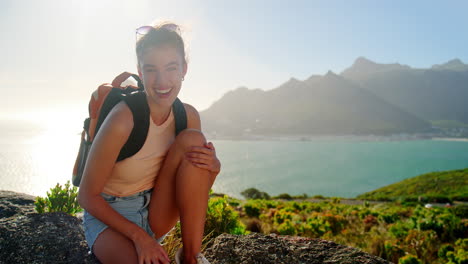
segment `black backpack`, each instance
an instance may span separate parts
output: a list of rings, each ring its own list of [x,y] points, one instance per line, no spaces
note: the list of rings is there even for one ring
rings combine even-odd
[[[93,94],[89,106],[89,110],[90,116],[85,119],[83,129],[81,136],[81,141],[77,157],[73,171],[72,182],[75,186],[79,187],[84,170],[91,145],[101,126],[107,116],[115,105],[124,100],[132,112],[134,121],[134,127],[127,141],[122,148],[118,156],[117,161],[123,160],[137,153],[145,143],[150,123],[150,110],[147,103],[146,94],[142,83],[138,76],[133,74],[132,76],[138,83],[138,88],[133,86],[128,86],[125,88],[117,88],[107,85],[101,85]],[[175,122],[175,134],[176,136],[187,127],[187,117],[183,103],[177,97],[172,106]]]

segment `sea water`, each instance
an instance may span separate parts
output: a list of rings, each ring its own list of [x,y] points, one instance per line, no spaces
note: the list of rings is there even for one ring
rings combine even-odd
[[[213,140],[217,154],[222,163],[222,170],[212,188],[215,192],[241,198],[241,192],[247,188],[254,187],[271,195],[277,195],[281,193],[347,197],[352,197],[401,180],[429,172],[468,168],[468,142],[424,140],[398,141],[371,141],[363,139],[345,139],[332,137],[325,139],[312,139],[308,141],[277,140],[247,141]],[[27,193],[35,195],[45,195],[47,191],[57,183],[63,184],[70,179],[80,139],[78,133],[64,133],[60,131],[47,130],[40,133],[27,133],[3,134],[0,140],[0,189]]]
[[[218,177],[213,190],[239,197],[239,193],[251,186],[276,196],[281,193],[348,197],[354,197],[359,194],[418,175],[429,172],[468,168],[468,142],[441,141],[427,140],[395,141],[376,141],[335,139],[307,141],[216,141],[216,147],[223,164],[222,172]]]

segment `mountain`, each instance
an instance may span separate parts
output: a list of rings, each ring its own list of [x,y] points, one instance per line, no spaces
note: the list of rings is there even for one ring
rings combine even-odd
[[[432,66],[432,69],[445,70],[464,71],[468,71],[468,65],[463,63],[460,59],[453,59],[444,64],[440,65],[436,65],[438,64]]]
[[[468,123],[468,109],[466,102],[466,98],[468,98],[468,65],[462,63],[458,58],[441,65],[435,65],[431,68],[427,69],[415,69],[397,64],[381,64],[375,63],[363,58],[358,58],[352,66],[341,73],[342,76],[355,82],[365,89],[373,93],[386,101],[399,107],[405,111],[413,114],[422,119],[434,121],[439,120],[451,120],[464,123]]]
[[[262,135],[346,134],[382,134],[408,132],[422,132],[430,129],[429,123],[389,103],[351,81],[330,71],[325,76],[312,76],[306,80],[302,81],[292,78],[273,90],[265,91],[257,89],[253,90],[243,87],[227,93],[201,114],[205,131],[227,136],[238,136],[247,134]]]
[[[340,74],[347,79],[355,80],[359,80],[367,77],[372,74],[391,71],[399,71],[412,69],[408,65],[401,65],[397,63],[393,64],[379,64],[369,60],[364,57],[358,57],[355,61],[351,67],[345,70]]]

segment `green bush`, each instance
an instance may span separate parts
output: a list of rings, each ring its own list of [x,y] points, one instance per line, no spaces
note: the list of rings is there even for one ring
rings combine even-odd
[[[278,231],[280,235],[296,235],[296,229],[293,223],[288,219],[283,222],[283,223],[278,226],[277,231]]]
[[[311,217],[307,219],[307,222],[303,224],[303,228],[302,230],[303,234],[309,237],[320,237],[328,231],[325,229],[325,225],[321,219]]]
[[[239,206],[241,204],[240,200],[230,197],[227,198],[227,199],[230,206],[235,207]]]
[[[236,234],[246,234],[245,227],[241,222],[238,214],[229,204],[226,196],[224,197],[218,197],[212,198],[208,201],[208,205],[206,218],[205,231],[205,236],[210,234],[215,237],[223,233]]]
[[[250,217],[259,217],[260,213],[261,213],[262,207],[260,203],[254,200],[249,200],[249,201],[245,203],[243,207],[244,207],[245,213]]]
[[[283,194],[279,194],[279,195],[272,198],[276,199],[281,199],[288,200],[292,200],[293,198],[290,194],[286,193],[281,193]]]
[[[447,253],[449,252],[453,252],[455,250],[453,246],[449,244],[445,244],[447,245],[443,245],[438,251],[438,255],[439,257],[445,259],[443,260],[447,260]]]
[[[457,216],[461,218],[468,218],[468,205],[462,204],[460,205],[455,206],[452,208],[452,212]]]
[[[63,212],[69,214],[73,216],[82,210],[78,203],[77,199],[78,193],[78,188],[74,186],[71,186],[68,180],[67,183],[62,187],[58,182],[55,187],[50,189],[47,193],[47,197],[37,197],[35,203],[35,209],[38,213],[55,212]]]
[[[278,224],[282,224],[285,220],[292,220],[294,213],[289,212],[286,210],[282,209],[275,212],[273,217],[274,223]]]
[[[270,199],[270,195],[268,193],[257,190],[259,189],[253,188],[249,188],[240,193],[247,199],[264,199],[268,200]]]
[[[403,249],[390,241],[385,241],[384,243],[384,247],[383,252],[384,250],[382,257],[387,260],[393,262],[391,263],[396,263],[405,253]]]
[[[312,196],[312,198],[317,199],[327,199],[322,195],[316,195]]]
[[[294,199],[307,199],[308,197],[309,196],[305,193],[301,195],[295,195],[291,197]]]
[[[416,257],[412,255],[407,255],[401,258],[400,258],[398,263],[401,264],[421,264],[422,262]]]

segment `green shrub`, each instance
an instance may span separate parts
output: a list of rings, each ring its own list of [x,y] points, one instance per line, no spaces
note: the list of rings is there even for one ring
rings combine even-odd
[[[431,230],[422,231],[418,230],[409,230],[407,237],[403,240],[405,251],[424,259],[424,262],[429,263],[433,263],[437,256],[437,250],[439,247],[440,242],[435,231]]]
[[[261,203],[255,200],[249,200],[249,201],[245,203],[243,207],[246,214],[250,217],[259,217],[260,214],[262,209]]]
[[[447,253],[449,252],[453,252],[455,250],[453,246],[449,244],[445,244],[447,245],[443,245],[438,251],[438,255],[439,257],[445,259],[443,260],[447,260]]]
[[[385,241],[384,244],[383,252],[382,257],[387,260],[393,262],[391,263],[396,263],[405,253],[403,249],[391,241]]]
[[[468,218],[468,205],[462,204],[460,205],[455,206],[452,208],[452,212],[457,216],[464,219]]]
[[[283,194],[279,194],[279,195],[272,198],[277,199],[292,200],[293,198],[293,197],[287,193],[281,193]]]
[[[280,235],[296,235],[296,229],[293,223],[288,219],[283,222],[283,223],[278,226],[277,231],[278,231]]]
[[[341,198],[337,197],[332,197],[332,203],[335,204],[339,204],[341,202]]]
[[[312,237],[320,237],[327,232],[324,222],[320,219],[312,217],[307,219],[307,222],[303,224],[302,232],[303,232],[305,236]]]
[[[405,221],[399,221],[394,224],[390,224],[388,229],[390,234],[394,237],[398,239],[402,239],[406,237],[410,229],[411,231],[412,227],[410,223]]]
[[[240,193],[247,199],[264,199],[268,200],[270,199],[270,195],[268,193],[257,190],[259,189],[253,188],[249,188]]]
[[[382,213],[379,215],[379,219],[383,220],[385,223],[390,224],[395,223],[398,219],[399,221],[399,215],[396,213]]]
[[[274,221],[274,223],[278,224],[282,224],[285,220],[292,220],[294,213],[286,211],[287,210],[282,209],[275,212],[273,217]]]
[[[241,201],[237,199],[230,197],[227,198],[227,199],[230,206],[236,207],[240,205],[241,203]]]
[[[299,213],[299,212],[304,211],[309,207],[310,203],[306,202],[299,202],[301,203],[296,202],[292,202],[290,205],[294,208],[295,211]]]
[[[312,196],[312,198],[317,199],[327,199],[322,195],[316,195]]]
[[[422,264],[422,262],[416,257],[412,255],[407,255],[401,258],[400,258],[398,263],[401,264]]]
[[[307,199],[308,197],[309,196],[305,193],[301,195],[295,195],[291,197],[294,199]]]
[[[55,212],[63,212],[69,214],[73,216],[82,210],[78,203],[77,199],[78,193],[78,188],[74,186],[71,186],[68,180],[67,183],[62,187],[58,182],[55,187],[50,189],[47,193],[47,197],[37,197],[35,203],[35,209],[38,213]]]
[[[205,231],[205,235],[211,234],[214,238],[215,237],[223,233],[236,234],[245,234],[245,226],[241,222],[238,214],[229,204],[226,196],[224,197],[218,197],[212,198],[208,201],[208,205],[206,218]]]

